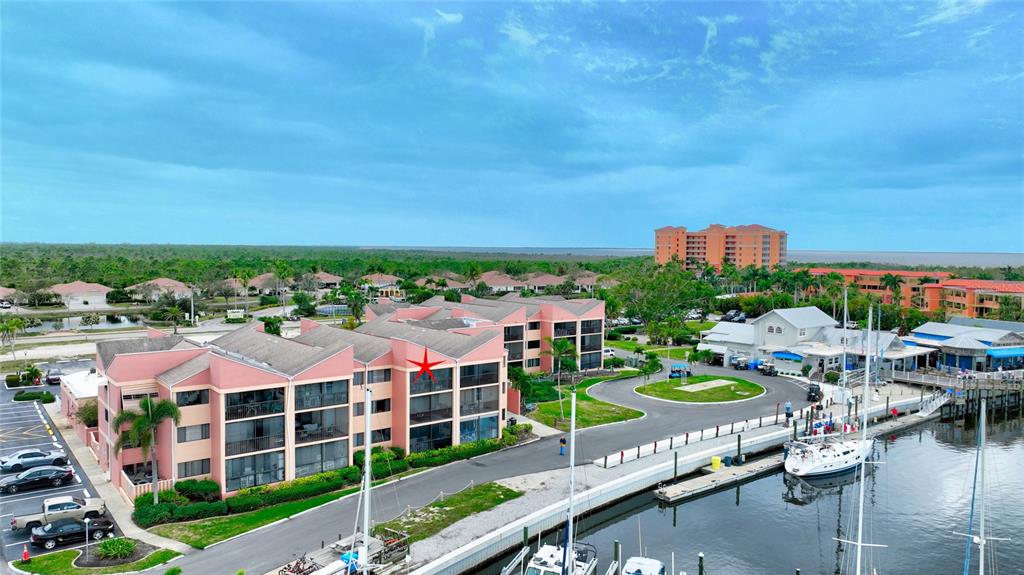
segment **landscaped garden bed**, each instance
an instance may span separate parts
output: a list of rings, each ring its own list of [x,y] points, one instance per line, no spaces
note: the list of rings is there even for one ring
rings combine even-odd
[[[137,560],[127,560],[115,565],[109,565],[101,567],[81,567],[77,565],[79,556],[83,554],[82,550],[69,550],[59,551],[33,557],[29,562],[21,561],[14,561],[14,566],[22,571],[43,575],[104,575],[142,571],[163,564],[180,555],[177,551],[165,549],[159,549]]]
[[[760,396],[765,393],[765,389],[760,385],[737,377],[710,375],[700,375],[682,379],[669,379],[641,386],[635,389],[639,393],[656,398],[687,403],[713,403],[745,400]]]
[[[578,429],[643,417],[643,412],[630,408],[598,400],[588,394],[587,389],[601,382],[636,376],[640,372],[633,370],[626,370],[613,375],[585,379],[576,386],[577,394],[577,405],[576,424]],[[540,403],[535,411],[529,414],[530,417],[548,426],[564,431],[570,430],[568,417],[571,409],[568,385],[562,385],[561,390],[563,396],[561,407],[558,400]]]

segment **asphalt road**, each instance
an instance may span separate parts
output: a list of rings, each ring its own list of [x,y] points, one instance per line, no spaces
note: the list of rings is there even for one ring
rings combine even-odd
[[[598,385],[593,395],[643,410],[646,416],[629,422],[582,430],[576,435],[581,466],[608,453],[684,432],[760,415],[774,415],[776,403],[791,400],[797,409],[807,404],[800,386],[787,379],[763,377],[756,373],[742,372],[741,376],[762,383],[768,392],[759,398],[731,405],[682,406],[638,396],[631,390],[642,383],[637,377]],[[229,575],[243,568],[249,573],[262,574],[276,568],[308,551],[352,533],[357,517],[357,497],[351,497],[330,504],[274,526],[242,536],[209,549],[192,553],[174,563],[188,573],[194,572],[215,575]],[[374,489],[372,510],[374,522],[386,521],[395,517],[409,506],[418,507],[428,503],[442,491],[450,493],[462,489],[471,480],[478,484],[503,478],[559,468],[566,465],[566,458],[558,456],[558,436],[552,436],[533,443],[445,466]],[[708,373],[738,375],[731,369],[707,368]]]
[[[63,439],[46,412],[38,402],[12,402],[15,391],[0,387],[0,454],[5,455],[26,448],[37,448],[41,450],[59,449],[64,447]],[[72,452],[68,451],[67,456],[75,474],[74,482],[60,487],[51,487],[0,495],[0,553],[4,562],[21,558],[23,547],[28,541],[30,534],[27,530],[11,531],[9,523],[13,516],[40,511],[44,499],[60,496],[87,497],[95,496],[96,492],[88,476],[83,473]],[[30,546],[29,551],[34,556],[43,551]],[[41,386],[53,392],[58,392],[58,386]],[[60,549],[74,549],[82,546],[67,546]],[[6,477],[14,473],[4,473],[1,477]]]

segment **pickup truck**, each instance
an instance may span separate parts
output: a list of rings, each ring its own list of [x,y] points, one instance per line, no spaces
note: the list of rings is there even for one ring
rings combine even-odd
[[[10,520],[11,530],[26,529],[43,526],[61,519],[72,519],[95,518],[105,514],[106,510],[103,499],[97,498],[84,499],[66,496],[44,499],[41,512],[17,516]]]

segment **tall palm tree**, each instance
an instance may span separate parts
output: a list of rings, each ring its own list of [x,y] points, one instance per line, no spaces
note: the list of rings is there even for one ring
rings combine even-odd
[[[157,459],[155,446],[157,429],[161,423],[169,419],[174,421],[175,425],[179,424],[181,415],[180,410],[174,401],[167,399],[155,401],[148,397],[140,399],[138,410],[123,410],[116,416],[111,425],[119,434],[114,446],[115,453],[119,453],[125,446],[140,447],[144,459],[148,457],[151,461],[151,467],[153,498],[154,505],[158,503],[158,478]],[[126,425],[130,426],[126,429],[121,429]]]
[[[242,286],[245,315],[248,316],[248,288],[250,283],[254,276],[253,272],[247,268],[242,268],[236,270],[233,274],[241,286]]]
[[[882,275],[879,281],[881,286],[889,290],[892,294],[892,303],[896,305],[902,305],[902,284],[904,280],[899,276],[889,273]]]
[[[180,320],[184,317],[184,312],[178,305],[165,307],[162,311],[162,316],[165,320],[173,322],[173,333],[176,334]]]
[[[837,320],[837,303],[842,293],[843,286],[845,281],[842,275],[837,272],[833,271],[820,277],[819,282],[820,289],[829,297],[832,305],[832,317]]]
[[[18,332],[23,330],[25,326],[24,320],[20,317],[12,316],[0,320],[0,341],[5,344],[9,344],[13,360],[16,359],[15,348],[16,339]]]
[[[561,416],[564,420],[564,408],[562,404],[561,389],[561,376],[562,372],[561,365],[564,359],[575,359],[577,355],[575,345],[569,340],[564,338],[556,339],[549,337],[545,337],[544,340],[547,344],[547,349],[541,350],[541,355],[552,357],[556,380],[556,388],[559,394],[559,401]]]
[[[470,285],[475,285],[477,280],[481,277],[481,273],[480,266],[475,262],[471,262],[466,268],[464,275],[466,282]]]

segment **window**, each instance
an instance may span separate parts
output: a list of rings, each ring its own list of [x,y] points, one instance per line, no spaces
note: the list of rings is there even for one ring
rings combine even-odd
[[[505,343],[504,346],[508,353],[508,359],[511,361],[517,361],[523,359],[523,343],[520,341],[514,342]]]
[[[348,464],[348,444],[347,440],[331,442],[296,448],[295,453],[295,474],[297,478],[344,467]]]
[[[802,328],[800,329],[799,330],[799,336],[805,336],[806,334],[806,329]]]
[[[275,452],[226,460],[226,490],[231,491],[280,481],[284,480],[284,451]]]
[[[104,420],[105,422],[109,422],[109,412],[107,408],[104,408]]]
[[[349,402],[348,391],[348,380],[337,380],[296,386],[295,407],[298,410],[345,404]]]
[[[460,391],[460,415],[469,415],[482,413],[497,410],[499,406],[499,393],[498,386],[495,385],[464,390]]]
[[[274,388],[227,394],[225,413],[227,419],[236,419],[284,412],[284,388]]]
[[[499,378],[499,363],[490,363],[464,366],[460,367],[460,388],[464,388],[497,383]]]
[[[201,424],[197,425],[177,427],[177,439],[178,443],[183,443],[193,441],[209,439],[210,435],[210,424]]]
[[[191,477],[210,473],[210,459],[209,458],[179,463],[177,477],[182,478]]]
[[[783,334],[783,328],[780,326],[776,328],[776,333],[780,335]]]
[[[538,330],[542,327],[541,326],[539,321],[532,321],[528,322],[528,330]]]
[[[523,339],[524,330],[522,325],[518,325],[516,326],[508,326],[504,327],[504,341],[519,341]]]
[[[364,414],[365,404],[364,402],[361,402],[353,404],[353,416],[361,416]]]
[[[452,422],[438,423],[410,428],[410,452],[418,452],[450,446],[452,441]]]
[[[391,371],[390,367],[385,369],[381,369],[369,371],[367,375],[367,379],[368,383],[373,384],[391,381]]]
[[[391,428],[383,428],[385,429],[371,430],[371,435],[373,444],[391,441]],[[354,437],[354,447],[362,447],[364,444],[365,433],[357,433]]]
[[[417,372],[413,371],[409,372],[409,376],[410,394],[417,394],[448,390],[452,390],[453,368],[445,368],[443,369],[433,369],[434,378],[432,379],[425,373],[417,378]]]
[[[348,409],[343,408],[337,408],[304,412],[295,414],[295,442],[300,443],[343,437],[348,434]]]
[[[589,369],[593,369],[601,367],[601,353],[589,353],[580,355],[579,369],[584,370]]]
[[[209,390],[205,389],[200,390],[184,391],[176,392],[176,402],[179,407],[184,407],[208,404],[209,402]]]
[[[358,372],[353,374],[353,386],[362,386],[364,383],[364,379],[365,375],[364,372]]]
[[[575,336],[577,332],[577,326],[576,322],[558,322],[554,324],[554,337],[566,337]]]
[[[492,439],[498,437],[498,415],[493,415],[484,417],[460,420],[460,443],[467,443],[484,439]]]
[[[601,334],[592,334],[590,335],[585,335],[580,337],[580,351],[584,352],[601,351],[603,343]]]
[[[239,422],[229,423],[225,426],[225,452],[227,456],[276,448],[284,445],[284,416],[279,416]]]
[[[412,397],[409,402],[409,420],[413,423],[424,423],[451,418],[452,416],[452,395],[449,393]]]
[[[775,330],[774,327],[774,326],[769,325],[767,329],[767,331],[769,334],[773,334]]]
[[[540,358],[531,358],[527,359],[527,364],[526,364],[528,368],[539,367],[540,365]]]
[[[386,399],[374,400],[372,406],[372,413],[383,413],[391,411],[391,398]]]
[[[541,340],[528,340],[527,343],[527,349],[539,349],[541,346]]]
[[[590,334],[601,333],[602,329],[602,320],[598,319],[592,320],[584,320],[580,322],[580,333],[585,334]]]

